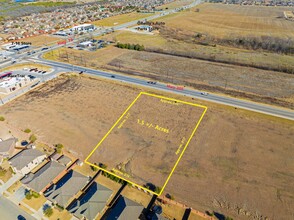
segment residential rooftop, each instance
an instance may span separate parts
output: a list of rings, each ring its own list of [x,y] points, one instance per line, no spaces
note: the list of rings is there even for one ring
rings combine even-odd
[[[50,161],[42,167],[35,173],[30,173],[24,177],[21,181],[22,183],[26,185],[30,188],[37,192],[41,191],[59,175],[66,167],[63,165],[57,162],[53,161]]]
[[[113,207],[110,212],[106,218],[107,220],[111,220],[115,219],[120,220],[130,220],[130,219],[134,220],[139,219],[139,217],[144,208],[143,206],[125,197],[121,196],[120,197]]]
[[[44,196],[46,197],[50,200],[55,203],[55,202],[64,207],[66,206],[70,199],[71,198],[83,188],[87,183],[89,179],[85,176],[75,171],[71,170],[67,173],[67,174],[62,177],[56,184],[54,184],[44,192]]]
[[[31,149],[26,149],[21,151],[15,155],[10,158],[9,160],[10,164],[18,170],[20,170],[30,163],[32,161],[38,157],[41,156],[45,155],[45,154],[38,150],[30,148]]]
[[[81,220],[84,217],[88,219],[95,219],[98,214],[102,212],[106,205],[113,192],[112,190],[106,187],[95,182],[94,182],[82,196],[71,205],[68,209],[68,211],[72,213]]]

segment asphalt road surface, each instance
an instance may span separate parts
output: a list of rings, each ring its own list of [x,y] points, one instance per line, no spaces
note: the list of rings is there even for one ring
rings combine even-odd
[[[4,197],[5,196],[0,195],[0,219],[7,220],[18,220],[18,216],[22,216],[27,220],[33,220],[36,218],[34,218],[28,214],[19,207],[13,203],[9,200]]]
[[[253,111],[270,115],[287,119],[294,120],[294,111],[290,109],[282,108],[264,104],[253,102],[246,100],[234,98],[228,96],[224,96],[213,94],[204,93],[201,91],[188,88],[173,86],[169,86],[163,83],[150,84],[147,80],[125,75],[116,74],[87,68],[64,63],[57,62],[53,61],[43,60],[41,58],[35,59],[32,61],[36,62],[49,65],[55,68],[59,68],[65,70],[78,72],[83,71],[84,73],[110,79],[127,83],[155,89],[178,94],[191,97],[226,105]]]

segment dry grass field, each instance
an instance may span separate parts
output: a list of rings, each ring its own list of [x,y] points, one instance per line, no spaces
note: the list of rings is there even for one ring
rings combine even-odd
[[[290,89],[294,82],[294,76],[290,74],[262,70],[251,68],[191,59],[153,53],[133,51],[120,49],[113,47],[108,47],[95,52],[81,51],[69,49],[65,49],[48,53],[44,56],[48,59],[58,60],[68,62],[68,61],[61,56],[68,53],[70,63],[100,69],[102,68],[119,72],[120,71],[138,76],[142,76],[155,79],[159,81],[167,82],[194,87],[194,88],[223,93],[235,96],[239,96],[258,101],[285,106],[293,109],[294,99],[293,93]]]
[[[159,19],[160,21],[164,21],[168,27],[179,28],[183,30],[213,35],[219,37],[244,36],[259,36],[263,35],[268,36],[275,36],[288,38],[289,37],[294,37],[294,23],[283,18],[283,11],[288,10],[290,8],[280,7],[248,6],[231,5],[207,3],[198,6],[201,12],[195,12],[195,8],[182,12],[166,16]]]
[[[35,36],[22,39],[14,41],[15,42],[30,42],[33,44],[31,45],[37,47],[42,46],[51,45],[53,43],[60,41],[60,38],[47,35],[37,35],[39,36]]]
[[[167,38],[155,32],[154,35],[141,34],[135,33],[128,31],[120,31],[112,34],[101,37],[102,39],[118,41],[122,43],[127,43],[140,44],[144,45],[148,49],[155,49],[169,52],[173,53],[188,54],[193,54],[197,57],[205,59],[210,59],[212,58],[220,61],[221,62],[233,62],[245,65],[254,65],[263,67],[267,67],[278,68],[278,67],[293,68],[294,64],[294,56],[289,55],[285,55],[274,53],[249,50],[218,45],[216,47],[200,45]]]
[[[294,149],[293,137],[294,133],[293,121],[284,120],[256,113],[183,97],[163,93],[162,95],[201,104],[208,106],[208,110],[199,127],[196,135],[192,140],[167,186],[165,193],[171,193],[177,200],[202,211],[212,210],[233,216],[237,219],[251,219],[257,215],[267,216],[271,219],[293,219],[294,193],[293,183],[294,179],[294,163],[293,159]],[[142,89],[98,79],[71,75],[60,77],[51,81],[46,84],[0,108],[0,114],[6,118],[4,125],[8,124],[12,128],[19,129],[30,128],[37,136],[38,140],[52,145],[58,143],[64,144],[66,148],[81,158],[85,158],[139,93]],[[158,173],[162,172],[159,168]],[[154,91],[145,91],[154,93]]]
[[[97,26],[112,26],[121,25],[121,24],[129,22],[134,20],[141,19],[151,16],[153,14],[143,13],[132,12],[132,13],[123,14],[121,15],[111,16],[111,17],[100,20],[91,23]]]
[[[163,97],[156,97],[142,93],[128,111],[121,118],[102,142],[97,147],[87,160],[93,164],[102,164],[106,165],[109,172],[113,171],[119,176],[141,186],[143,186],[149,183],[162,188],[167,180],[169,175],[172,171],[178,159],[188,143],[195,127],[205,110],[206,107],[183,103],[179,101],[170,100]],[[117,154],[118,150],[121,153]]]
[[[165,4],[156,8],[161,9],[167,9],[165,8],[171,9],[176,8],[187,5],[191,4],[194,1],[192,0],[177,0],[170,3],[166,4]]]

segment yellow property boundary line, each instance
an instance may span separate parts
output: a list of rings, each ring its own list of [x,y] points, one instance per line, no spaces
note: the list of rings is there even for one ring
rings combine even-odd
[[[204,116],[207,110],[207,107],[202,105],[192,103],[179,100],[162,96],[148,93],[146,92],[140,92],[138,96],[135,99],[128,107],[115,123],[106,134],[100,141],[87,157],[85,160],[85,163],[91,166],[93,166],[107,173],[123,180],[133,185],[150,193],[155,195],[160,196],[164,190],[167,184],[175,170],[185,151],[194,135]],[[146,95],[158,98],[177,102],[198,107],[205,109],[204,110],[193,131],[176,162],[172,169],[172,170],[168,176],[168,177],[161,189],[160,193],[156,193],[153,191],[144,187],[122,177],[112,172],[98,166],[88,161],[88,160],[111,132],[116,126],[124,116],[135,103],[139,98],[142,95]]]

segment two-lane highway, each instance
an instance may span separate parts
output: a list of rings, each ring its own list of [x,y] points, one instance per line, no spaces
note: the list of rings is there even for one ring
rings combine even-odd
[[[71,71],[73,70],[78,72],[83,71],[84,73],[110,79],[136,85],[163,91],[169,92],[200,99],[217,103],[231,106],[248,110],[266,114],[287,119],[294,120],[294,111],[290,109],[282,108],[250,101],[231,97],[214,94],[206,94],[201,91],[190,88],[177,89],[177,87],[168,87],[167,84],[157,82],[156,84],[152,84],[148,83],[149,80],[126,75],[116,74],[109,72],[82,67],[69,64],[46,60],[40,59],[31,59],[32,61],[43,64],[52,66],[64,70]]]

